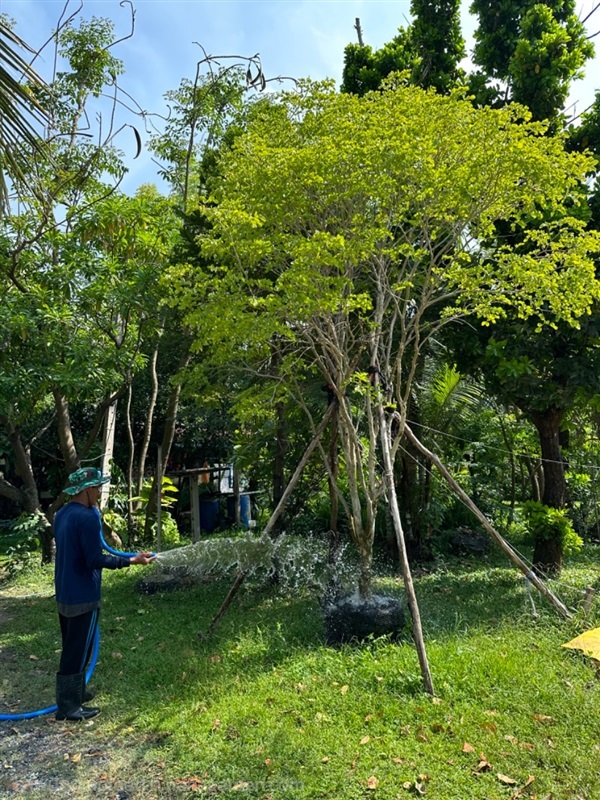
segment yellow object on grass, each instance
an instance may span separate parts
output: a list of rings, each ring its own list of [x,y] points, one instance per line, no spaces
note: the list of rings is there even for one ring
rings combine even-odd
[[[563,647],[580,650],[586,655],[600,662],[600,628],[596,628],[585,632],[562,646]]]

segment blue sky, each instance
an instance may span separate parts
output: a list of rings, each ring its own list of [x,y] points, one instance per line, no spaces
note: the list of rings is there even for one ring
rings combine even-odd
[[[365,43],[377,48],[392,38],[396,31],[409,18],[410,0],[135,0],[136,24],[134,37],[115,48],[114,53],[124,61],[126,72],[119,82],[146,111],[165,112],[164,92],[177,87],[183,77],[193,78],[201,51],[194,42],[199,42],[211,54],[260,55],[266,77],[285,75],[317,79],[331,77],[340,83],[344,48],[348,42],[356,41],[355,18],[360,17]],[[33,46],[39,46],[48,36],[64,9],[64,0],[0,0],[0,10],[16,20],[18,33]],[[118,35],[128,32],[130,16],[127,6],[120,6],[119,0],[85,0],[81,15],[109,17],[115,24]],[[587,67],[585,80],[574,83],[571,102],[576,102],[576,113],[583,111],[593,100],[595,90],[600,88],[600,59],[598,55]],[[142,182],[157,182],[156,169],[145,151],[135,162],[127,160],[131,170],[122,188],[131,192]],[[463,32],[470,50],[474,21],[468,14],[469,2],[463,2]],[[596,0],[582,0],[578,4],[580,16],[585,17],[596,5]],[[599,9],[587,23],[590,34],[600,30],[600,13]],[[37,66],[42,75],[51,68],[49,49],[46,63]],[[78,3],[70,0],[69,9],[76,10]],[[600,52],[600,35],[595,41]],[[120,144],[127,153],[128,145]],[[131,142],[131,156],[135,149]]]

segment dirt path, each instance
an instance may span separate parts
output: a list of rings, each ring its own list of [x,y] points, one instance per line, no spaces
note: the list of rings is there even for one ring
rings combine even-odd
[[[100,717],[93,721],[72,724],[55,721],[52,714],[32,720],[13,722],[0,722],[0,800],[45,800],[50,797],[57,797],[63,800],[90,800],[95,797],[104,800],[169,800],[188,796],[191,788],[185,783],[168,783],[161,778],[161,764],[145,758],[157,742],[141,742],[129,737],[117,740],[107,740],[101,726]]]

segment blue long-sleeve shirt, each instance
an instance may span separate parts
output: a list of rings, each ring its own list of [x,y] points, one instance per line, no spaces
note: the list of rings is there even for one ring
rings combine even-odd
[[[129,558],[105,554],[102,549],[100,533],[101,520],[98,512],[77,502],[71,502],[58,511],[54,520],[54,535],[56,543],[55,576],[55,589],[59,613],[69,617],[85,613],[101,606],[101,586],[102,568],[117,569],[129,566]]]

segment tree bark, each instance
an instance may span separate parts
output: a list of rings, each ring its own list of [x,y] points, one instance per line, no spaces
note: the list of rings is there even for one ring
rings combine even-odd
[[[19,430],[12,424],[8,418],[3,416],[1,420],[4,426],[15,457],[16,472],[23,482],[23,487],[20,491],[13,487],[19,494],[19,501],[24,511],[30,514],[39,516],[41,524],[41,533],[42,563],[50,563],[54,560],[55,548],[51,525],[41,508],[39,493],[32,465],[30,449],[22,441]],[[11,485],[3,479],[3,485],[7,492]],[[17,499],[15,494],[11,491],[12,499]]]
[[[329,545],[328,560],[330,564],[335,564],[338,556],[341,543],[341,538],[339,528],[339,499],[337,485],[339,470],[338,434],[339,426],[339,408],[335,399],[331,419],[331,429],[329,451],[328,455],[329,463],[329,469],[328,482],[330,505],[329,530]]]
[[[64,396],[56,389],[53,392],[57,417],[59,442],[65,465],[68,475],[79,467],[79,459],[72,433],[68,402]]]
[[[154,411],[158,395],[158,379],[156,367],[159,349],[159,344],[157,343],[152,355],[149,366],[150,370],[152,388],[147,411],[144,429],[144,434],[139,456],[136,489],[136,496],[140,496],[142,489],[146,461],[149,444],[151,436]]]
[[[287,426],[285,412],[285,404],[280,401],[276,403],[276,436],[275,455],[273,469],[273,509],[277,508],[285,489],[285,460],[288,449]],[[278,519],[273,529],[273,534],[276,536],[282,532],[284,519],[283,513]]]
[[[133,491],[133,469],[135,453],[135,445],[131,417],[132,389],[132,383],[130,379],[126,408],[126,423],[128,442],[127,482],[127,494],[128,498],[127,507],[127,512],[129,539],[131,544],[133,530],[133,503],[132,499]]]
[[[161,473],[165,475],[170,452],[174,437],[179,401],[182,385],[182,376],[190,361],[191,357],[190,348],[191,342],[184,343],[184,349],[178,366],[177,375],[170,392],[163,436],[161,446]],[[148,541],[151,533],[152,518],[157,509],[157,500],[158,488],[155,478],[153,478],[146,513],[144,534]]]

